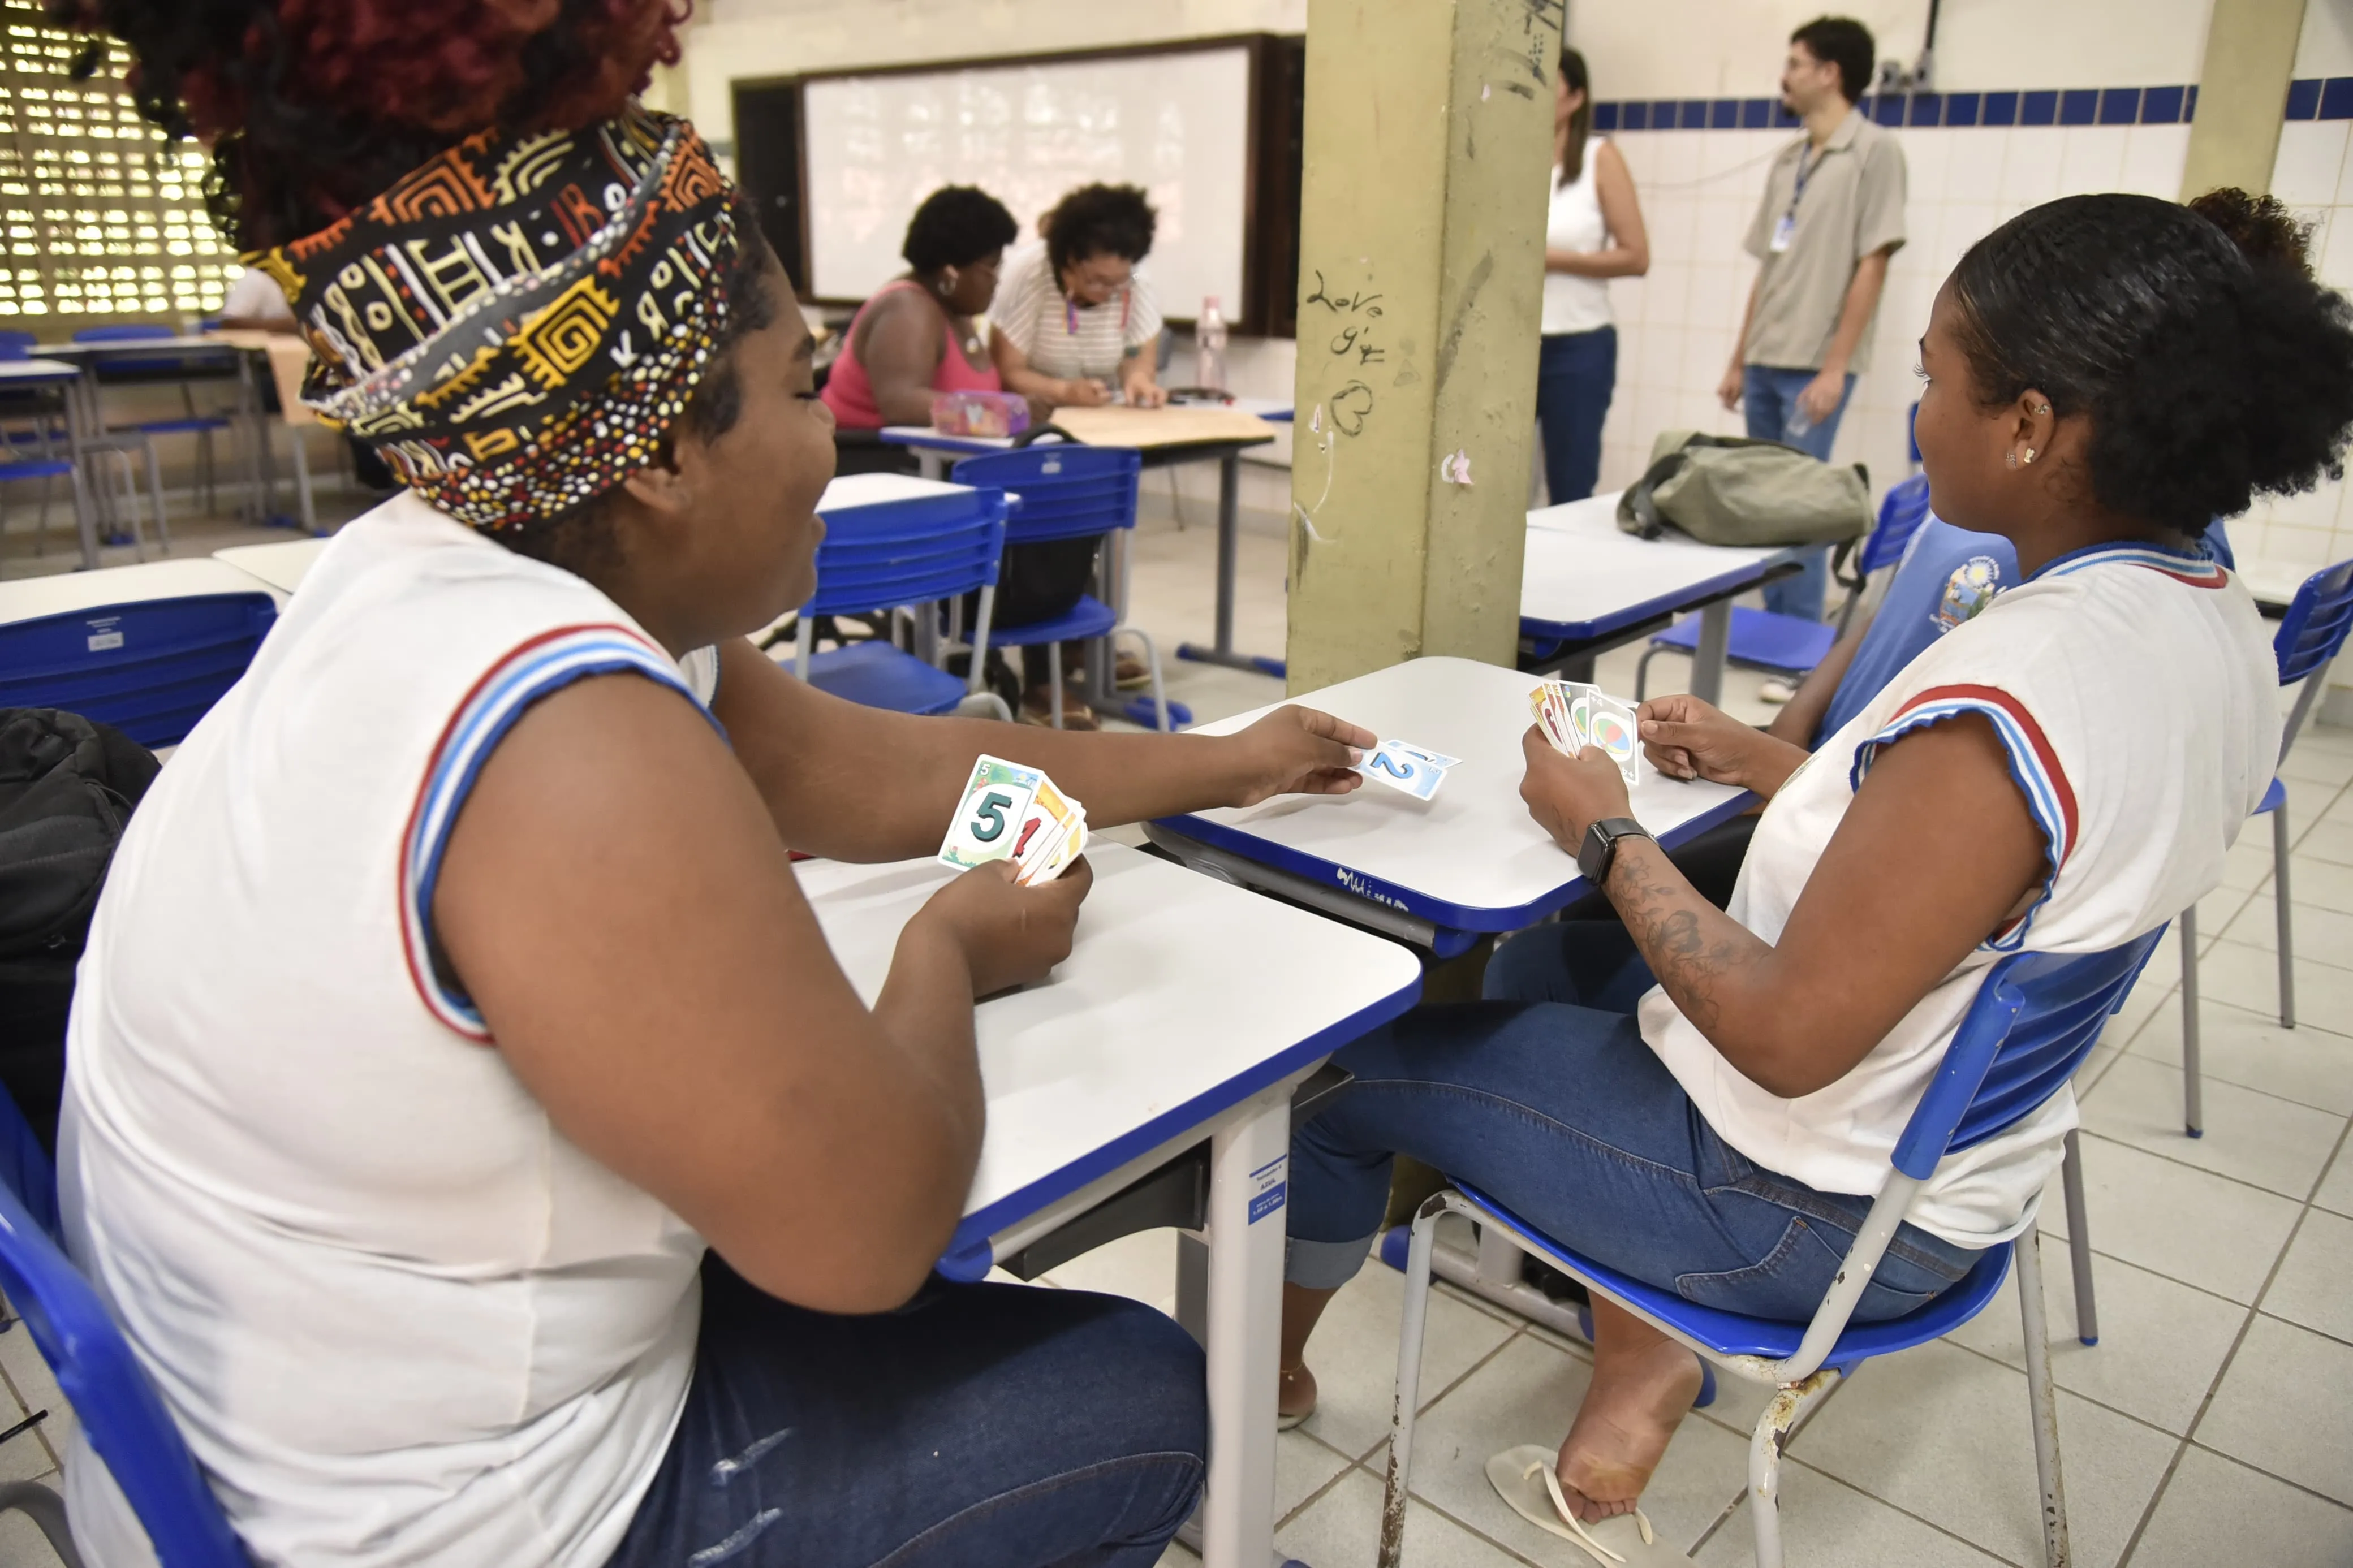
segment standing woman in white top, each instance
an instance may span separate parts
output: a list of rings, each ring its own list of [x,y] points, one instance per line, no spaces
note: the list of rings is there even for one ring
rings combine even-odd
[[[198,724],[141,805],[96,912],[72,1012],[59,1173],[66,1231],[256,1563],[372,1568],[854,1568],[1048,1562],[1145,1568],[1195,1505],[1207,1433],[1199,1347],[1151,1308],[1082,1292],[944,1284],[931,1274],[969,1192],[987,1119],[974,1043],[974,997],[1043,978],[1068,951],[1089,872],[1019,889],[998,865],[949,881],[906,925],[871,1006],[834,961],[786,849],[870,862],[930,854],[982,751],[1043,766],[1106,824],[1306,788],[1342,792],[1366,733],[1291,708],[1233,738],[1066,734],[859,708],[797,681],[745,639],[811,592],[833,420],[813,388],[811,336],[753,213],[685,122],[638,109],[629,88],[678,47],[668,0],[441,6],[442,24],[353,36],[343,6],[296,14],[275,0],[95,0],[84,14],[130,46],[147,111],[212,146],[229,238],[279,281],[314,353],[308,401],[383,451],[406,488],[331,541],[244,678]],[[86,1445],[67,1460],[74,1530],[98,1568],[139,1560],[135,1524]]]
[[[1359,1268],[1384,1215],[1392,1151],[1475,1185],[1583,1255],[1699,1305],[1801,1322],[1818,1307],[1888,1170],[1892,1151],[1990,966],[2007,952],[2102,952],[2158,929],[2221,882],[2227,851],[2270,782],[2282,731],[2270,636],[2248,591],[2197,546],[2209,520],[2339,472],[2353,414],[2353,307],[2285,258],[2284,213],[2239,240],[2189,208],[2142,195],[2086,195],[2032,208],[1974,246],[1938,294],[1924,337],[1917,439],[1939,517],[2010,540],[2026,579],[1925,651],[1811,754],[1682,695],[1645,704],[1640,723],[1651,767],[1742,785],[1767,799],[1727,909],[1712,906],[1630,816],[1625,781],[1598,748],[1569,759],[1528,730],[1524,794],[1534,817],[1609,898],[1623,922],[1556,922],[1514,938],[1486,971],[1486,1003],[1420,1009],[1335,1055],[1355,1078],[1293,1140],[1282,1408],[1312,1405],[1304,1342],[1330,1293]],[[2076,1115],[2065,1088],[2000,1135],[1944,1158],[1922,1187],[1853,1314],[1876,1322],[1915,1310],[1960,1280],[1984,1248],[2026,1231]],[[1693,1352],[1598,1297],[1594,1376],[1556,1461],[1563,1496],[1584,1521],[1630,1510],[1703,1380]]]
[[[1537,406],[1551,504],[1590,497],[1599,479],[1602,430],[1614,391],[1618,341],[1609,300],[1608,279],[1645,275],[1649,261],[1648,242],[1634,186],[1622,156],[1611,142],[1589,135],[1592,109],[1588,66],[1579,50],[1563,47],[1556,79],[1555,126],[1556,151],[1546,231]]]

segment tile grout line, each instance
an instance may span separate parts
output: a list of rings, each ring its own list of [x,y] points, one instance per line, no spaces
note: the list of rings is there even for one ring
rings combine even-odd
[[[2309,1204],[2310,1199],[2299,1200],[2290,1194],[2229,1173],[2181,1160],[2101,1133],[2087,1126],[2078,1128],[2084,1137],[2105,1143],[2221,1180],[2283,1201]],[[2341,1121],[2353,1121],[2343,1113],[2327,1111],[2321,1108],[2301,1107],[2336,1117]],[[2324,1162],[2320,1177],[2325,1179],[2328,1166]]]
[[[2308,1192],[2295,1221],[2279,1250],[2242,1324],[2167,1468],[2118,1559],[2116,1568],[2128,1568],[2132,1558],[2178,1472],[2180,1460],[2196,1440],[2196,1434],[2235,1362],[2256,1319],[2263,1314],[2261,1308],[2314,1206],[2312,1201],[2337,1159],[2342,1156],[2352,1123],[2340,1131],[2337,1143]],[[2223,1456],[2267,1477],[2271,1473],[2233,1456]]]

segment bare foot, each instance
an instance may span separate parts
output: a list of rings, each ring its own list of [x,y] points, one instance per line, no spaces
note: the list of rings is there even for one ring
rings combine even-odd
[[[1702,1385],[1702,1363],[1688,1348],[1660,1336],[1649,1343],[1597,1357],[1595,1375],[1559,1454],[1556,1473],[1568,1502],[1579,1519],[1590,1522],[1631,1510]]]
[[[1314,1374],[1303,1363],[1297,1367],[1282,1369],[1279,1375],[1278,1396],[1278,1429],[1287,1429],[1295,1426],[1314,1414],[1317,1403],[1318,1390]]]

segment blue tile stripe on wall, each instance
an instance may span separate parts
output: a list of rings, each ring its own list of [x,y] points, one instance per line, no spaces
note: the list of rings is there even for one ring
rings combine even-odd
[[[2194,116],[2198,89],[2194,84],[2128,88],[2016,90],[1887,95],[1865,98],[1862,106],[1875,122],[1888,126],[1936,127],[2171,124],[2187,122]],[[1721,98],[1711,100],[1603,100],[1595,103],[1594,129],[1605,132],[1658,130],[1796,129],[1799,123],[1776,100]],[[2288,121],[2353,120],[2353,77],[2295,79],[2290,86],[2284,116]]]

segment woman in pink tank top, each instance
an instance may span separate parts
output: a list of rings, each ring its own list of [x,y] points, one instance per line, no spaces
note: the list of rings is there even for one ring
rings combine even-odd
[[[911,269],[871,297],[853,319],[843,351],[832,366],[822,395],[841,430],[877,429],[887,425],[929,425],[933,394],[958,390],[1002,390],[1002,382],[973,319],[987,310],[996,292],[1004,247],[1018,234],[1015,220],[1000,203],[975,186],[947,186],[928,196],[912,217],[902,249]]]

